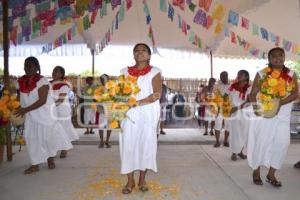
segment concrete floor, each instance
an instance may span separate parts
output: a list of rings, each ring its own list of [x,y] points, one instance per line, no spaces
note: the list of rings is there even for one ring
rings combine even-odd
[[[111,149],[100,149],[95,145],[75,145],[66,159],[56,159],[56,169],[50,171],[46,165],[42,165],[39,172],[31,175],[22,175],[23,171],[29,165],[27,152],[25,147],[19,153],[16,148],[13,162],[4,162],[0,167],[0,200],[15,200],[19,199],[28,200],[96,200],[100,199],[115,200],[131,199],[154,200],[220,200],[242,200],[246,199],[265,200],[293,200],[299,199],[300,191],[300,170],[294,169],[293,164],[300,159],[300,144],[291,144],[283,168],[279,171],[278,176],[283,183],[283,188],[277,189],[266,183],[262,186],[255,186],[251,180],[251,171],[245,160],[231,161],[229,149],[224,147],[214,148],[209,144],[200,145],[196,144],[183,145],[176,143],[169,145],[160,142],[158,149],[158,173],[149,172],[147,181],[150,187],[150,192],[142,193],[136,189],[131,195],[122,195],[120,191],[127,178],[119,174],[120,163],[118,146],[114,144]],[[175,135],[181,131],[188,132],[198,138],[199,131],[186,130],[168,131],[166,136],[160,136],[160,140],[167,142],[167,138],[172,136],[178,139]],[[81,140],[90,141],[97,140],[97,136],[81,136]],[[203,138],[212,143],[213,137],[209,136]],[[264,179],[267,170],[263,170],[262,177]],[[115,133],[112,138],[113,143],[117,137]],[[190,137],[185,139],[189,141]]]

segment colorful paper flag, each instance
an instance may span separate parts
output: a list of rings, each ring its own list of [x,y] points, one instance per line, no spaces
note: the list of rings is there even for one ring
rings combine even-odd
[[[239,21],[239,14],[231,10],[229,12],[228,19],[228,23],[230,23],[236,26],[238,25]]]
[[[212,17],[213,19],[221,21],[224,17],[225,15],[225,9],[223,5],[218,3],[216,4],[218,5],[216,5],[212,14]]]
[[[248,30],[249,28],[249,20],[247,18],[243,17],[242,18],[242,22],[241,26],[246,29]]]

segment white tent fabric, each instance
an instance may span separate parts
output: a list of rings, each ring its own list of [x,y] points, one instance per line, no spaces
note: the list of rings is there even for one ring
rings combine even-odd
[[[213,0],[212,8],[219,2],[227,8],[226,13],[229,9],[234,11],[247,18],[252,22],[262,27],[264,27],[269,31],[296,44],[300,44],[300,12],[298,0],[290,0],[286,1],[278,0]],[[188,36],[184,35],[175,22],[171,22],[166,13],[160,11],[159,6],[160,0],[147,0],[149,7],[152,20],[151,21],[157,47],[195,51],[200,51],[188,41]],[[138,42],[144,42],[151,44],[148,34],[148,29],[143,9],[143,0],[133,0],[133,5],[131,9],[125,13],[125,18],[113,35],[111,45],[132,45]],[[176,12],[182,16],[191,27],[194,32],[201,37],[202,42],[209,48],[203,50],[206,54],[211,49],[214,56],[239,57],[251,57],[248,52],[238,45],[231,43],[229,37],[224,37],[223,33],[216,35],[213,27],[208,30],[197,24],[193,23],[193,19],[197,10],[193,13],[187,8],[183,11],[174,6]],[[119,8],[112,10],[108,9],[108,15],[100,18],[98,14],[95,24],[92,24],[90,28],[81,35],[76,36],[69,44],[79,44],[86,43],[90,48],[94,48],[96,44],[102,39],[109,28]],[[54,26],[49,28],[49,33],[16,47],[11,46],[10,55],[39,54],[41,50],[40,46],[35,46],[36,50],[25,50],[28,48],[34,49],[31,45],[43,45],[54,41],[60,35],[72,26],[72,23],[67,25],[61,25],[57,21]],[[238,26],[227,25],[227,13],[224,17],[224,25],[241,36],[255,47],[264,51],[274,47],[274,43],[264,40],[260,37],[251,35],[251,30],[246,30]],[[89,51],[83,50],[83,45],[69,47],[65,46],[55,51],[56,55],[84,54]],[[291,53],[287,53],[287,57],[291,59],[296,59],[300,57]],[[193,0],[195,4],[199,1]],[[167,1],[172,3],[172,0]]]

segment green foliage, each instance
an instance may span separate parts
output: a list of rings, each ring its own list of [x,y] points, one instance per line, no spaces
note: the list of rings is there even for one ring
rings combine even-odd
[[[78,74],[74,73],[69,73],[65,76],[78,76]]]
[[[0,75],[3,75],[4,73],[4,71],[2,67],[0,67]]]
[[[80,76],[84,77],[91,76],[92,76],[92,70],[86,70],[82,72],[81,71]],[[96,76],[100,76],[100,71],[99,73],[96,69],[94,72],[95,77]]]
[[[293,62],[291,61],[286,64],[290,67],[290,68],[294,70],[297,75],[298,79],[300,78],[300,60],[299,60],[295,62]]]

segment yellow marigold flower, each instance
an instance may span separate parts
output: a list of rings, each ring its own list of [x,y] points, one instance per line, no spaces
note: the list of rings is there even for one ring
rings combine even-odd
[[[271,102],[266,102],[268,103],[263,103],[262,106],[263,110],[268,111],[272,110],[274,106],[275,105]]]
[[[125,81],[125,76],[123,75],[121,75],[118,77],[118,81],[122,82]]]
[[[121,86],[117,85],[115,87],[115,93],[119,93],[120,91],[120,87]]]
[[[269,67],[267,67],[263,69],[264,73],[269,73],[271,70],[271,68]]]
[[[129,106],[135,106],[137,103],[136,99],[134,97],[130,97],[128,101]]]
[[[281,73],[277,70],[275,70],[271,73],[271,77],[276,79],[280,77]]]
[[[122,105],[120,108],[122,109],[120,110],[125,110],[125,111],[129,110],[130,107],[126,105]]]
[[[116,84],[113,80],[109,80],[105,85],[105,88],[109,89],[114,88]]]
[[[109,96],[111,96],[112,97],[116,95],[115,89],[113,88],[111,88],[111,90],[110,88],[108,92]]]
[[[89,89],[87,89],[86,93],[89,95],[91,95],[93,91],[90,87]]]
[[[277,79],[273,78],[269,78],[271,79],[268,79],[268,85],[272,87],[276,86],[278,83]]]
[[[10,100],[16,100],[18,98],[14,95],[10,97]]]
[[[4,90],[3,93],[5,95],[9,95],[9,91],[8,90]]]
[[[113,121],[109,124],[109,128],[112,129],[114,129],[119,128],[119,124],[118,121],[115,120]]]

